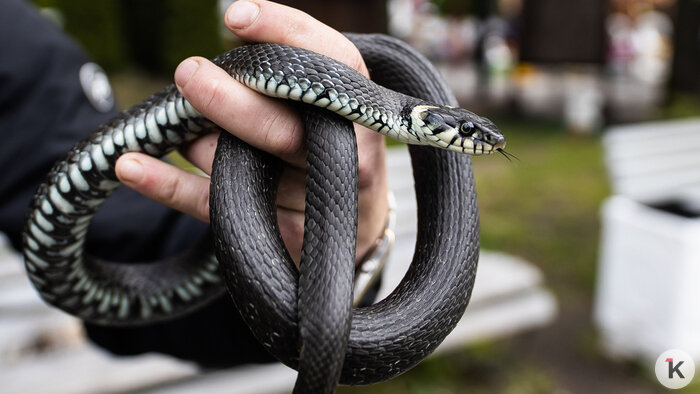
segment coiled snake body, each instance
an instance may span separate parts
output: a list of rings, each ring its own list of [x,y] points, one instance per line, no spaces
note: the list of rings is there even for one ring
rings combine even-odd
[[[375,81],[394,90],[382,88],[346,66],[310,51],[274,44],[258,44],[239,48],[218,57],[214,61],[238,80],[264,94],[303,102],[326,109],[302,109],[309,140],[305,234],[300,271],[296,270],[283,245],[275,219],[275,196],[281,165],[277,159],[252,148],[225,132],[221,135],[212,174],[211,216],[216,258],[210,253],[211,239],[204,240],[199,247],[165,261],[136,264],[118,264],[99,260],[84,253],[84,241],[93,214],[118,185],[113,166],[120,155],[134,150],[160,156],[201,135],[217,129],[170,86],[100,127],[57,162],[37,191],[27,215],[24,239],[24,254],[28,276],[45,301],[83,319],[100,324],[143,324],[174,317],[197,309],[222,293],[226,284],[242,316],[261,343],[282,362],[299,370],[296,392],[332,392],[336,384],[365,384],[388,379],[410,368],[433,351],[461,318],[471,293],[479,250],[478,211],[469,155],[453,153],[485,154],[504,147],[504,138],[490,121],[453,106],[456,101],[430,63],[400,41],[383,35],[347,35],[361,51]],[[418,201],[418,239],[411,268],[392,295],[369,307],[352,309],[351,300],[357,210],[356,151],[354,135],[348,122],[332,112],[412,145],[410,149]]]

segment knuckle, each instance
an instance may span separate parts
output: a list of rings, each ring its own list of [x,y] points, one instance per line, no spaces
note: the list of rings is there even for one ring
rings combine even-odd
[[[176,176],[172,176],[167,178],[160,188],[159,199],[163,203],[170,206],[178,201],[178,197],[180,188],[180,178]]]
[[[358,185],[361,189],[370,188],[379,183],[384,177],[386,169],[383,159],[383,155],[379,153],[374,154],[369,152],[359,152],[358,157]]]
[[[206,219],[204,220],[209,221],[209,206],[210,192],[208,187],[199,197],[198,206],[197,212],[201,219]]]
[[[292,235],[299,245],[301,245],[301,240],[303,239],[304,229],[304,225],[303,214],[300,214],[293,222],[293,231]]]
[[[368,70],[365,64],[364,60],[356,47],[350,42],[346,40],[345,43],[345,50],[342,52],[350,55],[346,62],[347,65],[363,74],[363,75],[368,76],[369,74]]]
[[[304,37],[308,31],[308,21],[313,19],[310,15],[304,12],[299,11],[295,18],[291,18],[287,21],[286,28],[284,34],[284,38],[288,40],[295,40],[293,38]]]
[[[304,213],[291,210],[278,206],[277,217],[281,235],[285,244],[293,259],[298,260],[299,256],[301,253],[304,227]]]
[[[361,188],[369,188],[376,182],[379,169],[375,167],[371,161],[367,159],[363,159],[363,157],[368,157],[365,155],[358,157],[358,186]]]
[[[303,212],[299,212],[291,210],[290,211],[289,219],[287,223],[288,225],[287,229],[290,240],[293,240],[300,244],[303,237],[304,229],[304,216]]]
[[[204,113],[209,114],[214,112],[219,104],[222,103],[225,97],[225,92],[220,82],[216,79],[212,79],[203,84],[202,88],[199,110]]]
[[[300,124],[291,120],[282,113],[277,111],[272,111],[263,120],[262,128],[264,135],[264,143],[270,153],[283,158],[290,158],[299,154],[303,147],[302,128]]]

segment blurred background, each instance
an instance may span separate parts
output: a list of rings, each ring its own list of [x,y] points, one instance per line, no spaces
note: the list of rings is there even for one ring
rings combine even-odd
[[[638,315],[624,321],[625,308],[607,308],[621,298],[609,289],[629,285],[631,297],[654,300],[653,289],[633,290],[633,283],[657,283],[624,272],[645,271],[633,260],[614,270],[605,268],[625,259],[606,238],[615,226],[601,209],[613,195],[627,197],[644,207],[681,222],[679,231],[685,231],[700,214],[676,193],[669,197],[660,192],[650,199],[628,195],[618,185],[617,159],[635,155],[656,167],[677,156],[649,151],[616,153],[615,149],[632,146],[639,128],[654,146],[691,146],[700,132],[700,24],[700,0],[355,0],[351,1],[301,0],[283,2],[305,11],[340,31],[383,32],[404,39],[435,62],[464,107],[491,118],[508,138],[508,150],[520,159],[512,163],[499,156],[474,159],[481,214],[483,248],[517,256],[541,271],[544,284],[558,301],[557,313],[543,325],[493,337],[483,336],[430,359],[392,381],[370,387],[342,388],[339,392],[386,393],[589,393],[593,392],[656,393],[666,390],[657,382],[653,369],[654,357],[681,336],[678,326],[700,328],[695,318],[699,306],[696,290],[654,305],[666,313],[674,300],[685,299],[685,307],[672,317],[652,314],[655,309],[640,302],[638,309],[651,320],[674,320],[675,327],[654,327],[663,337],[657,348],[620,342],[619,336],[631,338],[649,326]],[[97,63],[106,69],[121,107],[132,105],[171,82],[174,68],[190,54],[211,57],[240,43],[223,28],[222,15],[231,0],[101,0],[34,0],[39,9],[83,45]],[[690,271],[681,272],[679,258],[662,251],[651,264],[660,264],[688,280],[688,288],[697,287],[700,261],[682,262]],[[10,365],[25,348],[0,355]],[[682,167],[699,171],[697,160],[684,160]],[[684,287],[675,276],[665,290]],[[687,387],[684,392],[700,392],[700,383]],[[665,176],[651,171],[647,183]],[[649,245],[648,238],[639,235],[642,245]],[[634,238],[633,230],[621,233]],[[700,362],[700,351],[692,355]]]

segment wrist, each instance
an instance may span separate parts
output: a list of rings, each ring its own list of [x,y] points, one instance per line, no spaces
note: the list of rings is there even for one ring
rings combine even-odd
[[[357,262],[354,283],[353,300],[353,304],[357,306],[363,300],[366,293],[370,290],[380,277],[395,240],[395,232],[394,232],[396,220],[395,205],[396,207],[395,198],[392,192],[388,190],[386,201],[387,209],[383,227],[380,236],[375,240],[371,246]]]
[[[389,205],[386,197],[387,193],[386,189],[382,188],[380,192],[374,193],[365,197],[366,202],[360,201],[360,209],[361,215],[359,218],[359,224],[357,236],[356,265],[360,263],[363,259],[375,246],[376,240],[381,237],[386,226],[386,220],[389,210]]]

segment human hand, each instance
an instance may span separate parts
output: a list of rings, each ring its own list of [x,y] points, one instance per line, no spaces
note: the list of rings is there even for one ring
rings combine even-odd
[[[197,110],[224,129],[251,145],[281,158],[286,163],[280,182],[277,200],[277,217],[282,237],[294,261],[298,263],[300,257],[304,222],[304,194],[306,148],[303,127],[299,116],[287,103],[264,96],[242,85],[208,60],[200,57],[192,57],[183,61],[176,70],[174,78],[179,91]],[[229,30],[244,40],[287,44],[318,52],[342,62],[368,76],[368,71],[357,49],[346,37],[303,12],[286,6],[263,0],[240,0],[233,3],[226,12],[225,22]],[[119,158],[116,165],[116,174],[123,183],[147,197],[204,221],[209,221],[209,178],[191,174],[152,157],[138,153],[128,153]],[[384,136],[355,124],[358,147],[359,173],[359,213],[357,247],[358,258],[364,255],[382,233],[388,211]],[[218,135],[207,135],[193,142],[181,150],[182,154],[205,173],[210,175]]]

